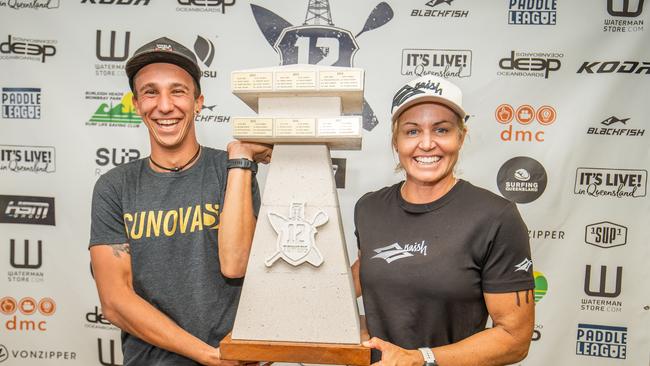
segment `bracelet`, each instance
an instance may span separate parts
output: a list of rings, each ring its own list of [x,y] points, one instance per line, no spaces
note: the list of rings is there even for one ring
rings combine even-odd
[[[246,169],[251,170],[251,171],[254,176],[257,172],[258,167],[257,163],[251,160],[244,158],[239,158],[237,159],[228,159],[227,162],[226,167],[228,170],[233,168]]]

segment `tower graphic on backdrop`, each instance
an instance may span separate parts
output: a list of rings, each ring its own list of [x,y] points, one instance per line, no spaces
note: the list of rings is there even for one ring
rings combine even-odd
[[[363,33],[383,26],[393,18],[393,10],[386,2],[382,2],[375,6],[369,15],[362,29],[355,35],[348,30],[334,26],[331,14],[331,8],[328,0],[309,0],[303,25],[294,26],[282,17],[263,7],[251,4],[253,15],[259,27],[267,41],[279,55],[281,65],[304,64],[331,66],[352,67],[354,56],[359,47],[356,39]],[[363,108],[363,128],[370,131],[378,124],[378,119],[369,104],[364,99]]]

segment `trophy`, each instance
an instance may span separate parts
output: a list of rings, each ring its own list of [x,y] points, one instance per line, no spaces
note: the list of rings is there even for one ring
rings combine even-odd
[[[259,114],[255,117],[233,118],[233,136],[242,141],[274,144],[273,156],[266,180],[245,279],[232,333],[225,338],[220,345],[223,358],[232,360],[364,365],[370,364],[370,349],[361,346],[362,332],[331,162],[330,149],[361,150],[361,136],[364,71],[358,68],[290,65],[231,72],[231,86],[233,93]]]

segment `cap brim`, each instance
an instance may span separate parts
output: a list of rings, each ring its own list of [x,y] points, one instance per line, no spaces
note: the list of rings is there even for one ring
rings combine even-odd
[[[416,104],[428,102],[440,104],[445,106],[449,108],[453,111],[463,120],[466,116],[466,112],[458,105],[445,98],[429,95],[421,95],[423,96],[416,97],[409,101],[399,106],[392,114],[392,123],[408,108]]]
[[[137,73],[141,69],[146,66],[153,63],[167,63],[174,64],[182,68],[188,72],[192,78],[199,82],[201,74],[200,70],[192,60],[187,57],[177,53],[156,51],[148,51],[140,54],[130,59],[126,64],[125,69],[127,76],[131,82]]]

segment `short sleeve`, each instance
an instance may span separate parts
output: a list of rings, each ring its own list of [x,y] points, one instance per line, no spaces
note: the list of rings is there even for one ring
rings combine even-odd
[[[100,177],[96,183],[93,192],[91,214],[91,220],[90,247],[101,244],[110,244],[125,243],[128,241],[125,230],[121,200],[121,195],[115,185],[111,183],[106,173]]]
[[[252,194],[252,198],[254,214],[257,219],[259,212],[261,204],[260,194],[258,181],[257,180],[255,176],[252,180],[252,188],[251,186]]]
[[[519,213],[515,204],[510,202],[496,219],[488,234],[488,250],[484,259],[481,276],[483,291],[490,293],[498,293],[511,292],[530,289],[534,289],[534,280],[529,241],[528,230]]]

